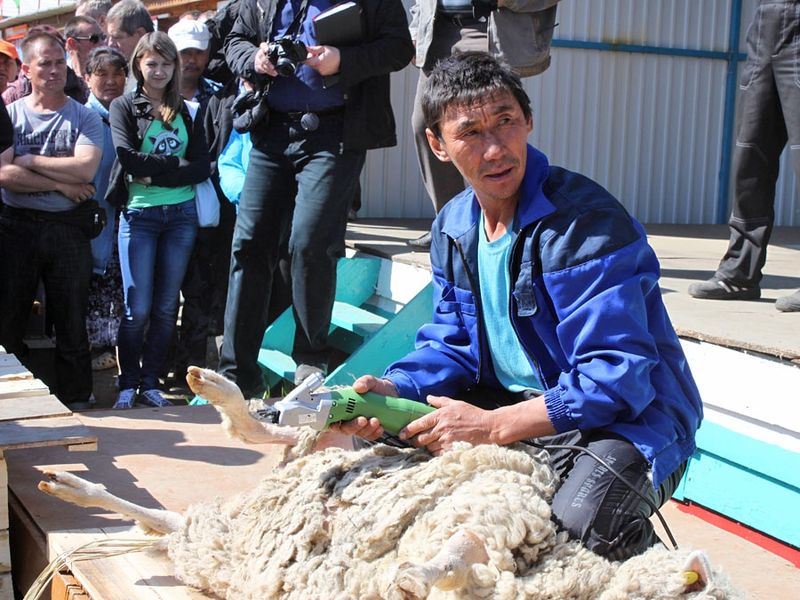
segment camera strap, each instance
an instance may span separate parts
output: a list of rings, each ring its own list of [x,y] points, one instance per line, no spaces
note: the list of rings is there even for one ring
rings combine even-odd
[[[283,35],[286,36],[294,36],[299,29],[300,25],[305,19],[308,8],[309,0],[302,0],[302,1],[298,10],[289,26]],[[287,2],[291,2],[291,0],[285,0],[278,4],[278,12],[282,11],[283,8]]]

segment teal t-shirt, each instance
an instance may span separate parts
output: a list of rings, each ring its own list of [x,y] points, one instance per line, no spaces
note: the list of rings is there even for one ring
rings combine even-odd
[[[518,392],[526,389],[543,390],[541,383],[512,326],[509,310],[511,289],[510,272],[510,257],[512,237],[511,230],[500,238],[491,242],[486,239],[483,213],[479,225],[478,268],[481,302],[483,307],[484,323],[488,345],[497,378],[503,387],[512,392]]]
[[[140,152],[159,155],[170,155],[180,157],[185,157],[188,144],[188,132],[182,117],[179,113],[172,123],[173,129],[165,128],[163,122],[159,120],[153,120],[145,133]],[[193,186],[165,187],[154,185],[147,186],[139,183],[131,182],[128,189],[129,195],[128,207],[139,208],[177,204],[193,199],[195,195]]]

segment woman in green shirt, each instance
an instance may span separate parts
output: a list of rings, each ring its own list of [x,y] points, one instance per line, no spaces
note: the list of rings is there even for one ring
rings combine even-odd
[[[123,202],[118,238],[124,293],[125,309],[118,336],[119,366],[119,397],[113,408],[131,408],[136,401],[151,406],[165,406],[170,404],[159,392],[159,380],[176,324],[180,288],[196,236],[197,226],[194,185],[209,177],[210,163],[200,117],[194,120],[179,93],[179,53],[170,38],[164,32],[153,32],[141,37],[129,62],[138,84],[136,90],[115,100],[110,107],[110,120],[118,164],[113,171],[108,198]]]

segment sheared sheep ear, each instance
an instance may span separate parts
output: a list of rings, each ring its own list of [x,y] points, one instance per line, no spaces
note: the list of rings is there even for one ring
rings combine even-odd
[[[683,568],[683,573],[686,584],[686,592],[694,592],[704,590],[713,580],[712,570],[707,555],[701,551],[693,551],[688,557]]]

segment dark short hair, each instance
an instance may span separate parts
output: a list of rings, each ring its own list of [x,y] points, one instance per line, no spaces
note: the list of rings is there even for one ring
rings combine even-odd
[[[64,37],[68,39],[80,34],[79,25],[89,25],[95,27],[98,31],[102,31],[102,29],[97,21],[92,16],[74,16],[67,21],[64,28]]]
[[[144,4],[138,0],[123,0],[111,8],[106,17],[107,21],[118,23],[119,29],[129,35],[133,35],[140,26],[146,33],[153,32],[154,28],[151,16]]]
[[[441,137],[440,123],[448,108],[452,106],[472,106],[495,94],[507,91],[512,94],[519,104],[526,119],[530,118],[532,114],[529,97],[522,86],[521,80],[508,66],[501,63],[485,52],[470,51],[452,55],[439,61],[429,76],[421,100],[421,107],[425,126],[433,131],[437,137]]]
[[[111,66],[121,70],[128,76],[128,62],[124,55],[119,50],[109,47],[97,47],[90,52],[84,71],[90,76],[95,70],[104,66]]]

